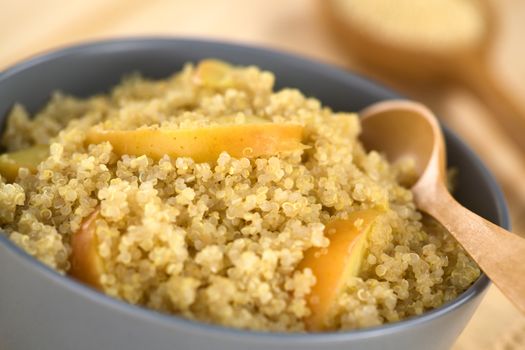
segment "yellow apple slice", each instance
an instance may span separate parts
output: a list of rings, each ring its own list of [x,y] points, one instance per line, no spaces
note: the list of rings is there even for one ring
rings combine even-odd
[[[190,157],[196,162],[211,162],[216,161],[221,152],[227,151],[234,158],[244,157],[253,158],[261,156],[274,155],[279,153],[293,151],[305,148],[301,143],[303,135],[303,126],[294,124],[256,123],[229,125],[223,125],[190,129],[163,129],[107,130],[97,127],[93,127],[87,132],[86,143],[95,144],[107,141],[112,144],[114,152],[120,155],[133,155],[137,156],[146,155],[155,159],[159,159],[166,154],[173,158],[182,157]]]
[[[316,278],[316,282],[307,298],[307,302],[312,314],[304,319],[308,331],[320,331],[324,329],[327,318],[341,290],[348,278],[358,275],[367,247],[367,235],[381,211],[374,209],[353,212],[348,219],[334,221],[326,224],[325,233],[330,242],[329,248],[311,248],[306,251],[303,259],[298,267],[299,270],[310,268]]]
[[[14,181],[18,175],[18,170],[21,168],[27,168],[30,172],[35,173],[37,169],[38,164],[44,160],[49,156],[49,145],[37,145],[29,148],[13,152],[5,153],[0,156],[0,174],[10,182]]]
[[[93,213],[84,220],[79,230],[72,235],[71,240],[71,250],[70,261],[71,267],[69,271],[70,275],[86,284],[98,289],[102,289],[100,278],[104,270],[102,260],[98,253],[98,244],[96,236],[96,221],[99,217],[99,209],[96,209]]]
[[[226,88],[234,86],[233,71],[232,66],[223,61],[215,59],[206,59],[201,61],[200,61],[195,70],[194,81],[197,85],[213,88]]]

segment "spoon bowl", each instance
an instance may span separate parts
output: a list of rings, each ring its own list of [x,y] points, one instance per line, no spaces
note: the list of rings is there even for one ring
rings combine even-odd
[[[399,160],[409,158],[413,160],[416,172],[420,178],[432,159],[435,142],[439,148],[444,149],[444,139],[439,129],[439,125],[429,110],[423,105],[408,101],[398,100],[392,100],[377,103],[365,109],[361,113],[362,132],[360,138],[368,150],[380,150],[385,153],[390,161],[395,162]],[[443,152],[438,169],[441,177],[445,179],[445,153]],[[406,135],[418,135],[418,137],[407,138]]]
[[[444,138],[436,118],[430,110],[419,103],[400,100],[391,100],[374,104],[361,112],[363,130],[361,139],[366,149],[381,151],[392,163],[404,157],[411,157],[414,161],[419,178],[412,188],[415,203],[419,209],[433,217],[451,233],[480,267],[499,288],[524,314],[525,312],[525,266],[522,261],[525,254],[525,239],[509,232],[477,215],[464,207],[453,198],[446,187],[446,167]]]

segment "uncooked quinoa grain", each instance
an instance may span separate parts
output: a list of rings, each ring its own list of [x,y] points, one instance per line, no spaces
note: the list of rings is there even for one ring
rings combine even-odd
[[[413,167],[408,163],[390,165],[382,155],[374,151],[367,153],[359,142],[360,124],[356,114],[336,113],[295,89],[273,91],[274,75],[254,67],[234,67],[232,82],[209,87],[195,78],[195,67],[188,63],[180,72],[164,80],[150,80],[134,74],[126,78],[108,94],[83,99],[55,93],[45,107],[32,116],[19,104],[13,107],[1,142],[7,151],[13,151],[39,144],[49,145],[49,156],[38,165],[36,174],[21,168],[14,183],[0,179],[0,224],[10,239],[28,253],[64,275],[70,270],[71,237],[94,211],[100,211],[96,226],[97,249],[105,267],[100,282],[104,293],[130,303],[204,322],[245,329],[272,331],[305,331],[304,318],[310,314],[307,297],[316,280],[310,269],[296,269],[305,251],[312,247],[326,247],[331,243],[323,231],[327,223],[361,209],[382,208],[382,213],[368,236],[368,248],[358,277],[348,278],[333,308],[328,329],[341,330],[374,326],[418,315],[457,297],[479,277],[480,270],[446,231],[417,211],[407,185],[413,178]],[[197,163],[190,158],[164,156],[157,160],[146,156],[118,155],[109,142],[86,145],[86,130],[97,124],[123,130],[151,127],[173,129],[214,125],[226,117],[238,125],[254,117],[273,123],[295,123],[305,127],[304,149],[254,158],[236,158],[223,151],[215,162]]]

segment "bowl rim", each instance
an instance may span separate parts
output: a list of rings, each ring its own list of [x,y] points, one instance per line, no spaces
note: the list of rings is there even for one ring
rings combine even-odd
[[[316,333],[304,333],[266,332],[238,329],[186,319],[177,315],[164,314],[154,310],[130,304],[108,296],[59,273],[28,254],[9,240],[5,234],[0,234],[0,245],[4,245],[14,257],[57,285],[84,298],[120,313],[154,323],[164,327],[179,328],[189,333],[197,334],[204,332],[218,336],[248,338],[252,340],[256,337],[267,342],[278,343],[284,340],[293,343],[306,341],[316,343],[323,343],[327,341],[348,341],[375,337],[398,332],[404,329],[435,320],[467,303],[483,293],[490,284],[488,277],[482,272],[480,276],[468,289],[455,299],[423,314],[399,321],[362,329]],[[359,74],[334,65],[328,64],[285,51],[249,44],[220,40],[212,40],[198,37],[158,36],[134,36],[128,37],[88,41],[77,44],[60,46],[29,57],[8,67],[0,72],[0,84],[18,73],[43,63],[68,56],[79,55],[94,51],[111,53],[120,50],[144,48],[150,45],[185,43],[211,47],[215,46],[255,52],[271,56],[275,60],[295,60],[322,72],[322,75],[340,80],[355,79],[363,85],[375,90],[387,91],[392,96],[402,97],[401,95]],[[510,230],[509,211],[502,191],[496,180],[473,150],[453,132],[445,126],[441,125],[447,139],[451,139],[463,149],[467,157],[471,158],[477,171],[487,184],[490,194],[495,200],[499,225]]]

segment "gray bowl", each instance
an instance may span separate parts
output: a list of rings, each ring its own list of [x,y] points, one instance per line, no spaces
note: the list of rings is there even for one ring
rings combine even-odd
[[[483,274],[468,290],[455,300],[423,315],[390,325],[349,332],[314,334],[261,333],[228,329],[164,315],[117,301],[56,273],[21,251],[0,234],[0,348],[13,350],[38,349],[67,350],[118,349],[135,350],[150,349],[303,349],[443,349],[451,346],[474,312],[489,284],[488,278]],[[295,56],[265,49],[215,42],[166,38],[137,38],[93,43],[62,49],[33,58],[0,73],[0,116],[3,120],[13,103],[20,102],[34,112],[45,103],[52,91],[59,89],[78,96],[84,96],[105,91],[120,80],[122,75],[137,70],[150,77],[160,78],[180,69],[185,62],[214,57],[240,64],[253,64],[276,73],[278,87],[296,87],[336,110],[356,111],[374,102],[400,96],[395,93],[356,75],[319,63]],[[467,207],[497,224],[509,229],[509,219],[504,199],[498,185],[474,153],[451,132],[445,128],[449,164],[458,168],[460,187],[455,196]]]

